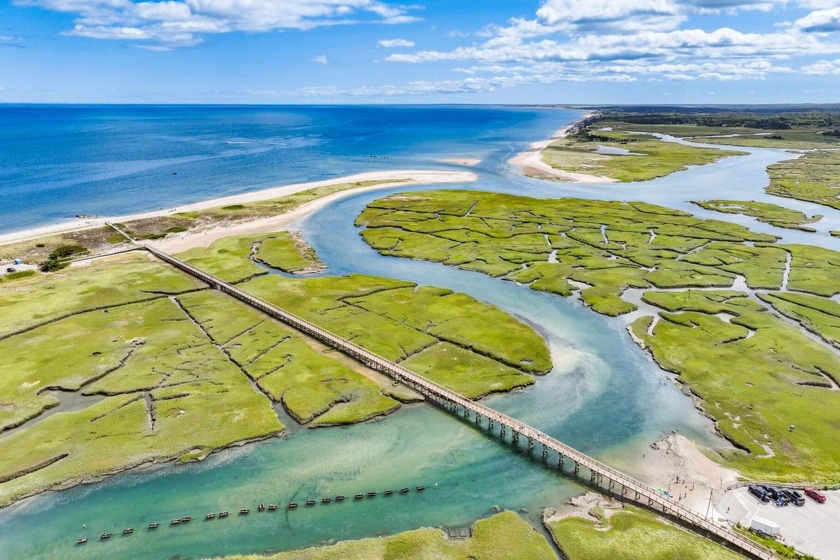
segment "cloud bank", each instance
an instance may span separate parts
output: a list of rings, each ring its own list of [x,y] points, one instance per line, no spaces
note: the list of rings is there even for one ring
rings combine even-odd
[[[205,35],[240,31],[254,33],[293,29],[306,30],[319,26],[369,22],[395,24],[415,21],[408,8],[375,0],[172,0],[150,1],[116,0],[14,0],[15,4],[74,14],[76,17],[73,28],[66,34],[97,39],[128,40],[163,49],[198,45]]]

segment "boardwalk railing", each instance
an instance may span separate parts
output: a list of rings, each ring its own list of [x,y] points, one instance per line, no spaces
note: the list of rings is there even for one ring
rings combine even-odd
[[[464,397],[407,369],[278,307],[268,303],[218,278],[149,245],[143,245],[151,254],[219,290],[362,362],[373,369],[381,372],[426,396],[449,405],[454,412],[459,406],[466,417],[473,412],[476,424],[480,424],[482,418],[487,419],[489,429],[493,429],[494,424],[500,424],[502,438],[505,433],[505,427],[511,429],[514,442],[518,441],[520,435],[528,439],[528,449],[532,450],[535,442],[543,445],[543,458],[549,449],[559,454],[561,463],[564,457],[574,462],[576,474],[580,465],[590,471],[593,483],[596,479],[605,479],[622,487],[621,495],[631,501],[652,507],[723,541],[743,552],[761,560],[771,560],[776,558],[771,550],[728,528],[719,526],[702,517],[651,487],[613,468],[606,465],[520,421]],[[628,496],[627,492],[634,493],[633,497]]]

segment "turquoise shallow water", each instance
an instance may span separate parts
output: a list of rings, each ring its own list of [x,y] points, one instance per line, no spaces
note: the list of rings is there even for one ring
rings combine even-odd
[[[284,550],[336,540],[389,534],[422,526],[464,526],[492,512],[494,504],[512,510],[528,509],[526,516],[537,525],[540,508],[558,504],[581,490],[577,485],[443,412],[424,405],[411,405],[384,419],[352,427],[294,431],[286,437],[220,453],[197,465],[164,465],[118,475],[98,483],[59,492],[51,492],[0,511],[0,558],[198,558],[213,555]],[[487,399],[489,405],[513,415],[582,450],[634,473],[646,445],[675,429],[707,445],[723,445],[689,401],[625,334],[622,321],[599,316],[583,308],[580,304],[492,278],[435,264],[379,256],[363,243],[352,221],[370,200],[402,188],[353,195],[331,204],[297,226],[329,266],[328,274],[359,272],[394,277],[456,289],[498,306],[535,326],[549,341],[556,368],[526,391]],[[538,196],[574,196],[647,200],[687,209],[697,193],[724,193],[734,181],[750,196],[764,188],[763,166],[786,156],[778,151],[758,150],[751,156],[677,174],[666,180],[630,186],[569,186],[521,178],[503,163],[510,154],[574,118],[577,114],[545,111],[538,118],[526,113],[508,136],[492,135],[473,141],[484,161],[476,168],[481,181],[463,187],[508,191]],[[426,484],[427,492],[271,513],[256,513],[257,504],[388,489]],[[107,530],[116,534],[109,542],[74,547],[75,538],[85,535],[95,537]],[[228,519],[203,522],[204,512],[227,509],[235,513]],[[168,520],[187,514],[197,518],[188,525],[170,529]],[[140,528],[154,520],[163,526],[153,535]],[[241,507],[251,507],[252,514],[242,519],[235,512]],[[131,525],[138,531],[124,538],[118,532]],[[473,155],[459,143],[452,155]]]

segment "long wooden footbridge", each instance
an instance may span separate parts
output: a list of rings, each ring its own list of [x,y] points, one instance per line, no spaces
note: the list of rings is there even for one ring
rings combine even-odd
[[[278,307],[269,303],[152,246],[145,244],[141,246],[158,258],[242,302],[348,355],[370,367],[413,389],[435,404],[494,433],[498,425],[498,437],[504,441],[509,430],[512,444],[519,445],[521,439],[528,452],[534,452],[536,444],[540,446],[543,462],[549,462],[550,451],[556,456],[557,466],[562,473],[567,460],[574,476],[579,477],[581,467],[589,472],[591,484],[627,501],[634,502],[672,518],[751,557],[763,560],[771,560],[776,558],[771,550],[728,528],[719,526],[700,516],[653,488],[609,466],[604,464],[520,421],[464,397],[407,369]]]

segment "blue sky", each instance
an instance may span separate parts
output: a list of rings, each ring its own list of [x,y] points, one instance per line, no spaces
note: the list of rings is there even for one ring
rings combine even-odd
[[[667,104],[840,102],[840,0],[433,0],[416,3],[377,0],[0,0],[0,102],[207,103],[661,103]]]

